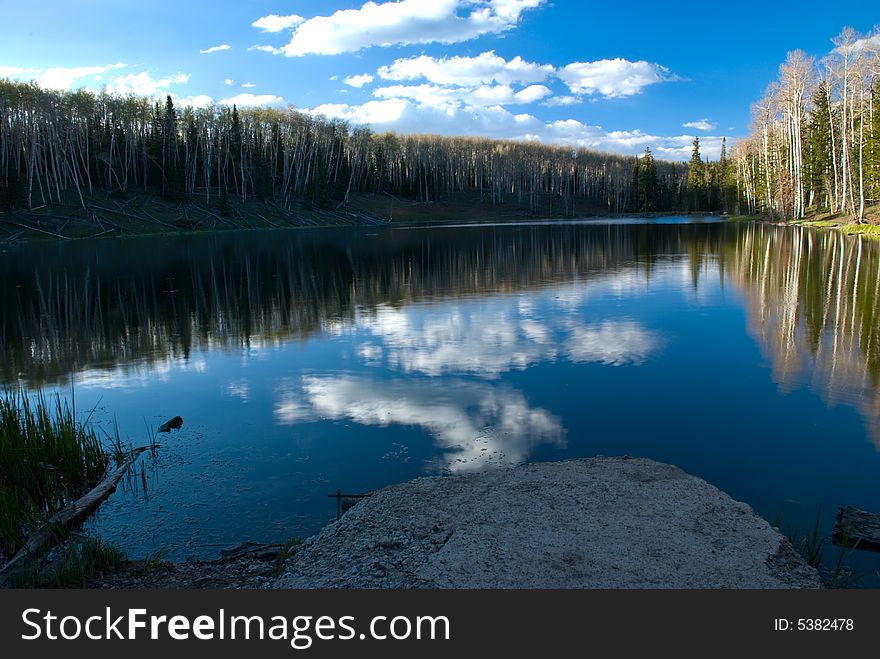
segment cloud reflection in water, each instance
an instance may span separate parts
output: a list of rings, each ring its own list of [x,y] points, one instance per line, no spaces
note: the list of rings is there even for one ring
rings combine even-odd
[[[437,446],[442,452],[443,466],[453,472],[463,472],[524,462],[536,446],[543,444],[565,449],[565,432],[558,417],[543,409],[530,407],[521,392],[486,384],[462,381],[410,380],[380,380],[369,376],[347,375],[304,376],[298,388],[288,387],[282,390],[275,408],[275,419],[278,424],[289,424],[322,418],[333,420],[347,419],[363,425],[384,427],[393,424],[419,427],[431,433]]]

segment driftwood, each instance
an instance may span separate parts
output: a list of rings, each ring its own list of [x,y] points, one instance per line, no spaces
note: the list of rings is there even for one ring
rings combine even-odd
[[[106,499],[114,492],[119,481],[142,453],[150,447],[134,448],[123,463],[86,494],[50,517],[44,525],[32,533],[23,546],[0,571],[0,587],[6,582],[13,568],[38,552],[54,539],[58,538],[59,532],[80,523]]]
[[[220,558],[211,561],[217,563],[225,562],[242,558],[249,558],[261,560],[266,560],[274,558],[278,556],[285,547],[281,544],[267,544],[250,541],[246,541],[226,549],[220,551]]]
[[[832,542],[836,545],[841,545],[845,542],[847,547],[876,551],[880,551],[880,515],[856,509],[848,506],[838,508],[832,535]]]

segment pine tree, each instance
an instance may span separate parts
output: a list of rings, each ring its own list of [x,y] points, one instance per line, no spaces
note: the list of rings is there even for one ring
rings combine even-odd
[[[161,133],[162,145],[162,171],[164,175],[162,181],[162,195],[176,199],[184,196],[184,174],[180,165],[178,126],[177,115],[171,96],[167,94]]]
[[[731,212],[735,205],[736,190],[735,171],[733,166],[727,154],[726,138],[723,136],[722,141],[721,152],[718,164],[718,185],[719,191],[720,209],[723,213],[727,213]]]
[[[805,184],[807,192],[807,205],[822,208],[829,207],[832,182],[832,150],[830,112],[826,83],[822,80],[813,98],[813,107],[808,116],[807,136],[804,151]]]
[[[636,158],[633,170],[631,186],[630,209],[633,212],[641,212],[643,193],[641,178],[641,164],[638,158]]]
[[[704,164],[700,153],[699,142],[699,137],[694,137],[693,149],[691,158],[689,162],[688,179],[689,200],[688,211],[698,211],[705,210],[705,187],[707,178]]]
[[[659,208],[659,182],[656,169],[656,164],[652,154],[650,148],[646,148],[645,153],[640,162],[641,176],[640,175],[641,186],[642,212],[656,212]]]
[[[871,91],[871,119],[867,141],[866,156],[866,186],[868,198],[874,201],[880,200],[880,79],[874,85]]]
[[[242,151],[243,147],[241,121],[236,105],[234,103],[231,118],[231,130],[229,152],[232,162],[233,187],[244,197],[245,192],[243,182],[243,173],[241,165],[243,157]]]

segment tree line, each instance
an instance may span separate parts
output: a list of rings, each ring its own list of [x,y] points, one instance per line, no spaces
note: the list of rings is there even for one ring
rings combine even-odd
[[[846,27],[833,41],[834,49],[818,61],[799,50],[790,52],[779,70],[778,79],[769,85],[765,95],[753,105],[753,121],[749,137],[737,143],[734,152],[736,184],[744,211],[784,218],[804,218],[810,209],[845,214],[860,222],[865,221],[865,205],[880,199],[880,75],[880,32],[862,35]]]
[[[672,164],[672,172],[683,177],[681,184],[674,188],[676,197],[670,198],[673,187],[658,174],[658,165],[649,147],[634,165],[632,175],[630,212],[652,212],[671,209],[693,212],[730,213],[737,209],[736,188],[733,165],[727,155],[726,137],[722,139],[722,146],[719,160],[715,162],[704,160],[701,153],[699,137],[695,137],[690,162],[680,165]],[[661,167],[670,164],[660,162]]]
[[[230,198],[271,200],[288,208],[301,201],[324,207],[343,205],[354,192],[389,193],[427,202],[457,191],[479,191],[481,199],[493,203],[515,201],[521,208],[538,211],[540,199],[550,197],[560,214],[575,215],[579,204],[611,212],[710,210],[711,202],[699,208],[688,195],[688,165],[626,156],[532,142],[424,135],[377,134],[365,127],[350,127],[346,122],[313,116],[290,108],[176,107],[169,96],[163,104],[147,97],[113,95],[82,90],[66,92],[44,90],[35,84],[0,79],[0,207],[28,208],[70,200],[83,205],[95,192],[151,191],[172,199],[199,198],[222,207]],[[633,171],[644,167],[645,175],[634,180]]]

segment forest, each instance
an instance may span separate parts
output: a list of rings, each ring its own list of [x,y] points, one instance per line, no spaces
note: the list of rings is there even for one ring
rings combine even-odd
[[[269,200],[287,210],[305,202],[319,208],[337,208],[349,201],[353,193],[391,194],[424,203],[467,190],[486,204],[512,203],[528,214],[546,213],[548,199],[552,216],[596,213],[733,210],[735,190],[726,154],[720,163],[703,163],[697,139],[691,164],[655,161],[649,149],[639,158],[534,142],[494,140],[472,137],[383,134],[287,108],[176,107],[169,96],[164,103],[131,95],[124,97],[87,91],[60,92],[42,89],[35,84],[0,80],[0,209],[30,209],[64,201],[84,207],[95,194],[150,193],[172,201],[197,200],[223,211],[234,200]]]
[[[735,177],[744,212],[784,219],[804,218],[812,211],[843,215],[865,223],[867,205],[880,200],[880,38],[879,32],[862,35],[847,27],[833,41],[833,49],[818,61],[800,50],[791,51],[779,69],[778,79],[770,84],[763,97],[752,106],[753,120],[749,136],[734,146]]]

